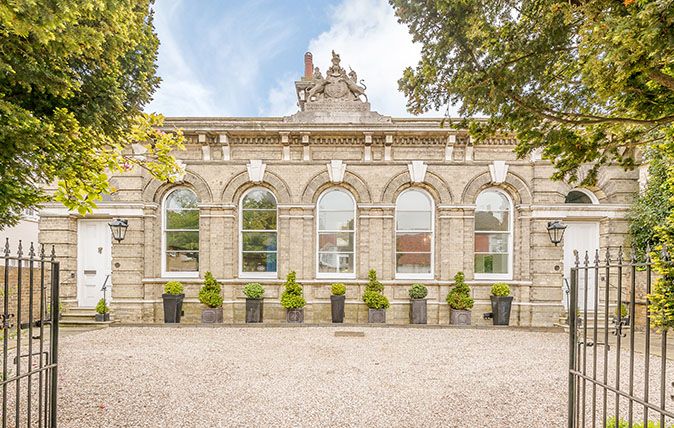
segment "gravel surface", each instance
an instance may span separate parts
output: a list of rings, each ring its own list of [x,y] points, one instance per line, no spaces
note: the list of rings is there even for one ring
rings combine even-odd
[[[344,426],[393,427],[428,426],[459,427],[562,427],[566,424],[567,356],[567,336],[562,333],[539,332],[505,329],[449,329],[350,327],[249,328],[123,328],[119,327],[62,338],[60,349],[60,427],[107,427]],[[361,331],[365,337],[335,337],[335,331]]]

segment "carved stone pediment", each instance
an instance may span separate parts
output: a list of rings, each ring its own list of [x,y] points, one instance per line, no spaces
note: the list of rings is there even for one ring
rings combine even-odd
[[[355,71],[349,67],[349,72],[342,68],[340,55],[332,51],[332,57],[331,64],[324,76],[318,67],[313,68],[313,72],[296,83],[296,87],[300,109],[298,113],[284,118],[284,122],[333,123],[391,123],[391,118],[372,111],[365,92],[367,88],[363,79],[359,80]],[[308,70],[312,70],[312,63]]]

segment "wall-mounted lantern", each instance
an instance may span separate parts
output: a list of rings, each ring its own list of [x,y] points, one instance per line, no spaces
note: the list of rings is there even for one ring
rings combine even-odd
[[[108,224],[111,230],[113,239],[115,239],[118,243],[122,241],[125,237],[128,226],[128,220],[124,219],[123,220],[119,218]]]
[[[562,242],[563,236],[567,225],[563,224],[561,220],[557,220],[548,222],[547,227],[548,234],[551,242],[556,246]]]

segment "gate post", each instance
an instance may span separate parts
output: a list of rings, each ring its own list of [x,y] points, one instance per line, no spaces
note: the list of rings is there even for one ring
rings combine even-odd
[[[577,332],[576,327],[577,317],[576,313],[577,299],[578,266],[570,268],[570,297],[568,318],[569,322],[569,361],[568,384],[568,428],[576,428],[576,419],[575,415],[576,411],[575,407],[576,399],[576,375],[572,372],[575,370],[576,358],[576,350]]]
[[[60,262],[52,262],[51,293],[51,328],[50,351],[52,368],[51,369],[50,396],[51,405],[50,406],[50,427],[57,428],[57,407],[58,375],[58,348],[59,326],[59,286],[60,266]]]

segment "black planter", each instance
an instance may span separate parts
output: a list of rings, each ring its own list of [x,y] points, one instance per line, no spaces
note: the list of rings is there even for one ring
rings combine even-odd
[[[345,307],[345,295],[331,295],[331,305],[332,323],[343,323],[344,319]]]
[[[164,323],[180,323],[182,312],[182,305],[184,297],[184,294],[175,295],[171,294],[162,294],[163,303],[164,311]]]
[[[491,300],[492,311],[493,317],[493,325],[509,325],[510,316],[513,296],[494,296],[490,296]]]
[[[427,299],[410,299],[410,324],[427,324]]]
[[[221,323],[223,322],[223,307],[217,308],[210,308],[202,310],[202,323],[208,324]]]
[[[99,314],[101,313],[96,313],[95,315],[95,319],[98,323],[99,322],[109,321],[110,317],[110,315],[109,313]]]
[[[372,308],[368,309],[368,323],[386,323],[386,310],[384,309],[370,309]]]
[[[252,299],[246,298],[246,323],[263,323],[263,299]]]
[[[303,323],[304,319],[304,308],[294,308],[290,309],[287,309],[287,315],[286,319],[288,323]]]

